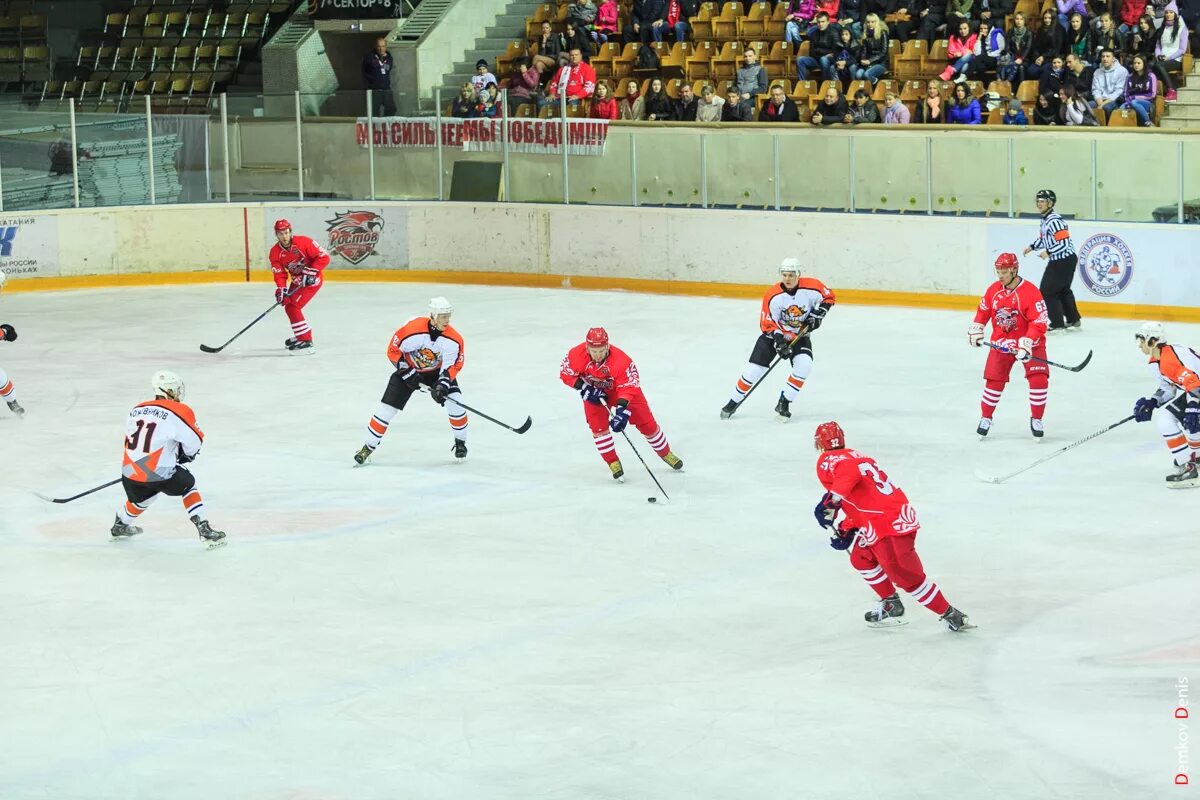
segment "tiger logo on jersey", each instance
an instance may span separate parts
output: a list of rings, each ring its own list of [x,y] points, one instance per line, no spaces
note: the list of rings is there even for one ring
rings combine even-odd
[[[375,247],[380,243],[385,220],[377,214],[366,211],[347,211],[326,222],[330,250],[353,265],[357,265],[372,255],[379,255]]]
[[[995,326],[1006,332],[1012,332],[1016,328],[1019,315],[1016,309],[1006,307],[1002,307],[995,310]]]
[[[795,304],[793,304],[782,310],[780,318],[781,324],[794,329],[799,328],[803,323],[803,319],[806,315],[808,311]]]
[[[441,359],[440,354],[428,347],[422,347],[407,354],[409,360],[413,367],[420,371],[435,369],[440,365]]]

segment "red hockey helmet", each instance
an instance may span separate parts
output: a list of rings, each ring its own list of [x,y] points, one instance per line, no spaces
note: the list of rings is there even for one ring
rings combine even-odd
[[[839,424],[833,421],[820,424],[816,429],[814,437],[814,442],[818,449],[823,450],[841,449],[845,447],[845,438],[844,433]]]
[[[609,337],[606,331],[603,327],[593,327],[588,330],[585,341],[588,346],[598,347],[609,345]]]
[[[1019,263],[1017,256],[1014,253],[1008,252],[1003,252],[998,255],[993,266],[997,269],[1019,269]]]
[[[274,231],[277,233],[284,230],[291,230],[292,227],[289,221],[285,219],[278,219],[274,224]]]

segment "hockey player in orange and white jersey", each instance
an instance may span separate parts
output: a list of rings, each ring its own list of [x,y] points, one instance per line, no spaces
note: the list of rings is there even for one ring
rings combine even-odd
[[[423,385],[429,387],[433,400],[446,408],[454,439],[453,452],[457,459],[465,459],[468,419],[466,411],[454,400],[463,398],[456,379],[464,364],[465,348],[463,337],[449,324],[454,309],[445,297],[435,297],[430,300],[428,316],[413,319],[396,331],[389,344],[387,357],[395,368],[377,410],[369,421],[366,442],[353,458],[359,464],[363,464],[380,443],[395,415],[405,407],[411,395]]]
[[[15,388],[4,370],[0,367],[0,399],[4,400],[11,411],[19,417],[23,416],[24,410],[17,400]],[[0,324],[0,341],[12,342],[17,340],[17,333],[14,327],[8,324]],[[0,270],[0,289],[2,289],[6,281],[6,274]]]
[[[136,405],[127,418],[121,481],[128,499],[117,512],[110,534],[115,538],[125,538],[142,533],[142,528],[133,525],[159,494],[180,497],[188,517],[210,549],[224,544],[225,533],[212,528],[207,519],[201,495],[195,487],[195,477],[183,465],[192,461],[199,453],[204,437],[196,422],[193,410],[182,402],[185,390],[184,382],[175,373],[160,371],[151,378],[156,398]]]
[[[758,380],[765,374],[776,355],[789,360],[792,368],[775,408],[776,413],[785,421],[791,416],[790,407],[807,379],[813,364],[813,355],[810,334],[821,325],[836,299],[834,293],[819,280],[801,276],[799,259],[786,257],[780,265],[781,282],[771,286],[764,295],[760,316],[761,333],[754,346],[747,366],[738,380],[733,393],[721,412],[721,419],[730,418]]]
[[[1152,396],[1140,398],[1135,404],[1134,417],[1137,422],[1150,421],[1156,408],[1162,412],[1157,415],[1158,428],[1174,459],[1177,470],[1165,477],[1168,488],[1190,488],[1200,485],[1200,383],[1200,354],[1188,347],[1166,343],[1163,324],[1156,322],[1145,322],[1134,335],[1140,350],[1149,357],[1149,368],[1160,384]]]

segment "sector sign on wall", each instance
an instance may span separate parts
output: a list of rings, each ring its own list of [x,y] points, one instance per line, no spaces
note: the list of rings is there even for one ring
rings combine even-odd
[[[307,235],[327,250],[331,257],[330,267],[336,269],[404,269],[408,268],[407,217],[405,208],[348,205],[341,206],[315,206],[275,207],[265,216],[265,242],[275,244],[274,224],[277,219],[283,218],[289,220],[294,235]]]

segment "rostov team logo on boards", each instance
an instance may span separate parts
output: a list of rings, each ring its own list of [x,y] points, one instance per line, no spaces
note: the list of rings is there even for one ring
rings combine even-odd
[[[370,256],[379,254],[375,247],[379,244],[384,226],[384,219],[375,213],[367,211],[347,211],[326,222],[330,250],[353,265],[357,265]]]
[[[1079,253],[1079,274],[1086,286],[1095,294],[1102,297],[1113,297],[1126,289],[1130,282],[1133,274],[1134,260],[1132,251],[1122,239],[1114,234],[1100,233],[1092,236],[1084,241]]]

